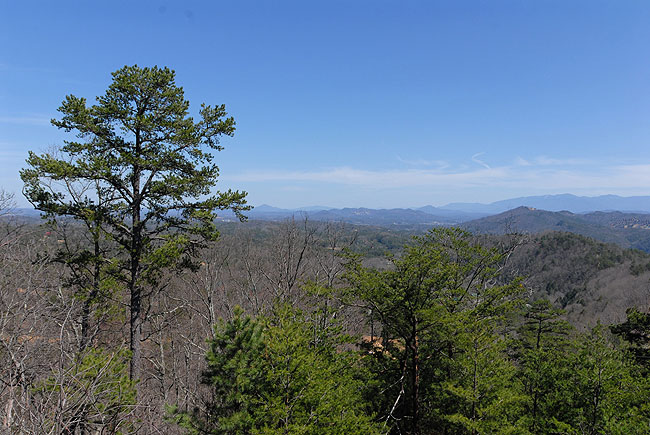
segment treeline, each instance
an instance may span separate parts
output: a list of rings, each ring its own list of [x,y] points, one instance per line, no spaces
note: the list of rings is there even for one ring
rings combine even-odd
[[[110,293],[94,303],[90,317],[85,312],[87,296],[76,286],[69,266],[59,261],[62,251],[88,245],[79,226],[69,222],[47,227],[5,225],[3,238],[2,325],[2,420],[5,430],[26,433],[407,433],[411,434],[540,433],[647,433],[650,428],[649,344],[650,316],[632,309],[627,321],[612,327],[601,325],[587,331],[572,328],[562,311],[543,300],[532,300],[523,281],[503,275],[522,246],[518,237],[487,240],[456,229],[438,229],[413,240],[398,255],[372,260],[352,252],[359,235],[342,225],[289,221],[270,226],[268,232],[233,230],[201,253],[198,269],[164,275],[168,285],[151,297],[143,346],[143,375],[135,383],[129,376],[128,326],[124,294]],[[83,348],[82,322],[94,333]]]

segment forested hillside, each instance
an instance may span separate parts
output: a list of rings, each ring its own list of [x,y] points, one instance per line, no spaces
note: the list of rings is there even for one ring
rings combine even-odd
[[[491,433],[517,427],[520,433],[550,433],[587,424],[597,433],[612,433],[609,427],[641,434],[649,424],[643,406],[648,396],[634,365],[625,358],[624,343],[613,339],[605,328],[589,332],[599,319],[603,324],[624,322],[627,307],[647,309],[648,255],[566,233],[553,233],[527,238],[519,236],[479,238],[445,230],[412,242],[409,234],[362,226],[292,220],[220,225],[221,239],[200,252],[198,269],[165,273],[165,290],[151,295],[143,345],[144,364],[137,403],[128,376],[128,330],[125,325],[125,294],[117,287],[92,303],[92,350],[78,351],[85,301],[72,280],[71,269],[59,260],[62,252],[86,245],[81,225],[68,221],[54,227],[3,221],[1,302],[3,379],[9,380],[1,395],[5,427],[42,434],[78,424],[107,431],[183,433],[201,427],[214,433],[230,433],[230,426],[249,434],[265,426],[268,433],[307,431],[311,433],[464,433]],[[608,376],[621,376],[634,386],[635,395],[622,396],[621,384],[602,384],[602,402],[593,408],[587,387],[598,360],[604,360]],[[542,322],[542,344],[534,345],[534,318]],[[406,320],[416,313],[423,317],[413,336]],[[295,400],[292,413],[280,399],[288,394]],[[555,308],[533,301],[547,296]],[[467,370],[475,363],[480,370],[474,379]],[[477,399],[471,399],[473,382],[478,382]],[[440,345],[448,346],[452,353],[437,354]],[[481,296],[471,288],[494,292]],[[235,387],[246,393],[233,397]],[[476,344],[479,353],[467,353]],[[253,384],[238,384],[247,377]],[[320,415],[314,423],[308,415]]]
[[[631,248],[650,252],[650,215],[646,214],[614,212],[596,212],[584,214],[575,214],[567,211],[555,212],[524,207],[520,207],[503,213],[463,223],[463,227],[473,232],[492,234],[502,234],[510,232],[518,232],[534,234],[546,231],[558,231],[575,233],[608,243],[614,243],[624,248]]]
[[[620,321],[624,318],[626,309],[633,306],[650,307],[650,254],[636,250],[624,249],[614,244],[606,244],[577,234],[558,232],[548,232],[541,234],[528,236],[511,259],[507,269],[510,276],[522,276],[532,298],[547,298],[560,308],[566,309],[568,317],[573,323],[582,327],[592,326],[599,321],[604,324],[608,324]]]

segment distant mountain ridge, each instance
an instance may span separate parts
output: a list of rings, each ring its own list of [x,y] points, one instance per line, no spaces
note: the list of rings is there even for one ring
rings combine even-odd
[[[281,209],[265,205],[251,209],[246,215],[252,220],[280,220],[290,218],[302,218],[306,217],[310,220],[319,221],[335,221],[361,225],[395,226],[428,227],[439,225],[451,225],[458,224],[464,221],[483,216],[474,214],[468,215],[461,212],[445,211],[440,215],[436,215],[419,210],[398,208],[390,209],[350,208],[332,209],[322,209],[314,207],[308,207],[300,209]]]
[[[551,211],[559,211],[566,210],[575,213],[583,213],[599,211],[643,212],[650,213],[650,196],[641,196],[623,197],[615,195],[605,195],[593,197],[578,196],[569,194],[531,196],[508,199],[487,204],[477,203],[451,203],[438,208],[449,210],[462,211],[472,213],[497,214],[522,206],[531,207]]]
[[[522,206],[557,212],[565,210],[574,213],[586,213],[600,211],[612,211],[646,213],[650,213],[650,196],[638,196],[624,197],[616,195],[604,195],[591,197],[568,194],[530,196],[514,198],[488,203],[451,203],[441,206],[427,205],[420,207],[388,209],[393,215],[395,210],[402,210],[406,213],[410,210],[417,210],[444,220],[456,222],[462,222],[505,212]],[[335,208],[320,206],[316,206],[288,209],[282,209],[264,204],[253,209],[250,215],[273,213],[284,214],[288,216],[301,212],[315,212],[339,210],[374,210],[378,211],[386,209],[348,208]]]
[[[382,209],[358,208],[332,208],[324,206],[312,206],[290,209],[279,208],[264,204],[255,207],[245,214],[252,220],[265,220],[276,221],[293,217],[321,221],[338,221],[362,225],[397,226],[418,229],[439,225],[457,225],[500,214],[523,206],[553,212],[565,211],[574,214],[583,214],[597,212],[606,213],[611,211],[626,212],[626,216],[617,216],[622,223],[635,218],[628,212],[650,213],[650,196],[623,197],[615,195],[605,195],[593,197],[587,197],[568,194],[555,195],[533,196],[508,199],[487,204],[473,203],[453,203],[438,207],[427,205],[421,207]],[[567,228],[583,228],[575,231],[580,234],[589,235],[584,227],[603,224],[595,216],[588,220],[576,221],[580,216],[569,217],[565,215],[563,223]],[[549,229],[549,222],[544,223],[541,214],[534,217],[525,217],[519,212],[520,225],[528,231],[535,232],[532,227]],[[18,209],[14,211],[19,215],[33,217],[38,216],[38,212],[32,209]],[[219,214],[220,219],[226,221],[235,219],[234,213],[224,211]],[[628,227],[640,229],[644,224],[630,221]],[[480,225],[488,225],[489,219]],[[602,234],[598,240],[604,240]]]
[[[419,210],[407,209],[382,209],[378,210],[365,208],[344,208],[338,209],[324,210],[309,214],[309,217],[314,220],[325,221],[342,221],[354,224],[369,225],[391,226],[396,225],[418,225],[431,226],[449,224],[455,223],[453,218],[432,215]]]

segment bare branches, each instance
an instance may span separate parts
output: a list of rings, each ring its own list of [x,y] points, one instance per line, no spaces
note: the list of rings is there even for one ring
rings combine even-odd
[[[0,188],[0,218],[1,218],[9,213],[13,210],[15,206],[14,195]]]

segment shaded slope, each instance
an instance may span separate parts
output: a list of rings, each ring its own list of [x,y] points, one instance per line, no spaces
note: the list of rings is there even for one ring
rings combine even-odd
[[[576,214],[566,211],[554,212],[523,207],[518,208],[499,214],[464,223],[463,227],[473,232],[485,234],[503,234],[509,232],[517,232],[534,234],[549,231],[563,231],[583,235],[603,242],[614,243],[624,248],[640,249],[650,253],[650,215],[615,212],[598,212],[587,214]]]
[[[580,325],[593,325],[597,321],[604,323],[618,322],[624,318],[626,309],[632,306],[647,306],[650,301],[648,282],[650,278],[650,255],[636,250],[625,249],[613,244],[607,244],[582,236],[569,233],[549,232],[545,234],[530,236],[529,240],[519,248],[511,258],[507,270],[509,276],[525,276],[525,286],[530,289],[530,296],[534,298],[546,297],[558,306],[566,309],[570,319]]]

